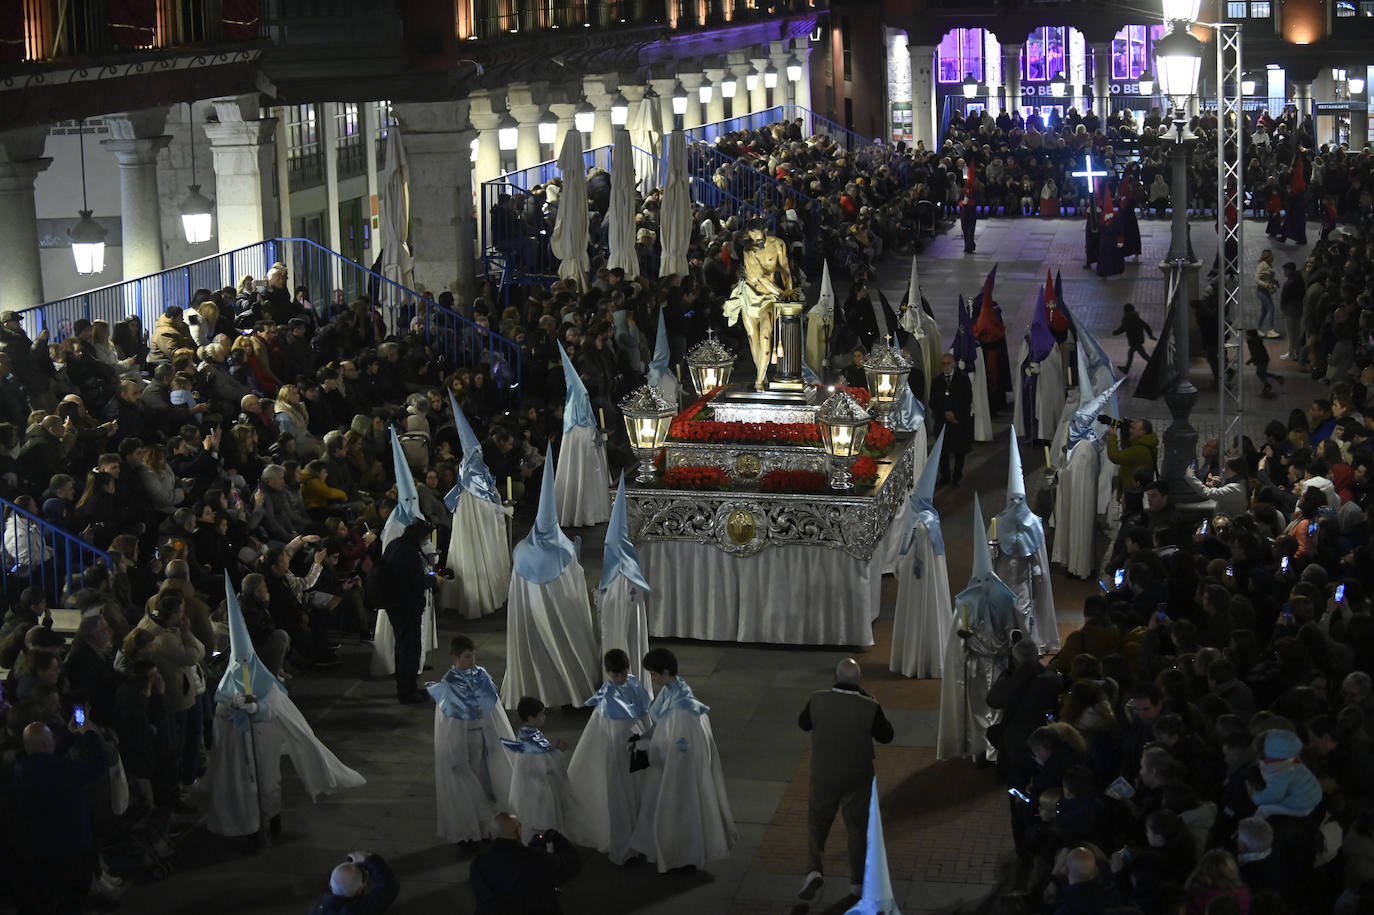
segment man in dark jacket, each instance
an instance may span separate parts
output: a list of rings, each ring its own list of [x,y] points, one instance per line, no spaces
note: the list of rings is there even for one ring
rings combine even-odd
[[[79,912],[98,866],[91,824],[91,806],[87,786],[106,776],[109,764],[101,737],[91,729],[92,724],[72,725],[76,755],[56,754],[54,736],[47,725],[36,721],[23,730],[23,752],[15,761],[14,784],[23,839],[20,850],[24,879],[17,888],[29,898],[20,903],[21,911],[48,912],[60,915]]]
[[[1044,668],[1040,663],[1036,646],[1032,640],[1023,638],[1012,647],[1011,663],[988,690],[987,701],[990,708],[1002,710],[1000,723],[994,726],[997,735],[993,742],[998,752],[998,767],[1007,785],[1020,788],[1026,785],[1034,773],[1035,765],[1027,742],[1032,732],[1046,723],[1046,716],[1057,710],[1062,684],[1059,674]]]
[[[17,311],[7,310],[0,314],[0,352],[9,357],[10,370],[21,385],[35,407],[51,409],[53,405],[52,382],[55,372],[48,350],[48,329],[42,329],[36,340],[30,340],[23,328],[21,318]]]
[[[394,662],[398,702],[408,704],[428,701],[428,694],[416,686],[416,678],[421,662],[421,622],[427,592],[437,590],[438,582],[432,566],[421,551],[421,545],[429,535],[431,528],[427,522],[417,521],[411,523],[386,549],[382,557],[388,573],[387,592],[393,596],[386,608],[395,636]]]
[[[329,892],[323,895],[312,910],[312,915],[379,915],[389,909],[399,893],[399,884],[394,874],[381,856],[369,852],[357,851],[349,854],[345,862],[335,867],[330,876]]]
[[[510,813],[500,813],[495,818],[498,834],[489,847],[470,865],[470,879],[479,915],[500,915],[517,912],[527,915],[558,915],[561,911],[557,896],[557,887],[576,873],[579,865],[577,852],[568,840],[555,831],[549,830],[534,837],[528,846],[521,842],[521,823]]]
[[[852,894],[858,895],[863,885],[870,792],[873,776],[874,741],[885,744],[892,742],[895,733],[877,701],[862,689],[860,666],[850,657],[837,664],[835,684],[829,689],[815,692],[799,716],[799,726],[812,734],[812,751],[808,833],[809,870],[799,895],[802,900],[812,900],[822,887],[824,846],[836,813],[842,811],[847,833]]]
[[[77,629],[75,642],[63,665],[63,670],[73,690],[82,692],[87,696],[89,716],[97,723],[108,726],[113,723],[113,698],[121,678],[113,666],[111,643],[112,628],[101,615],[82,616]]]
[[[1302,335],[1303,302],[1306,290],[1306,284],[1295,263],[1290,261],[1283,265],[1283,281],[1280,294],[1280,311],[1284,319],[1288,346],[1288,351],[1280,356],[1280,359],[1299,360],[1305,348],[1305,341]]]
[[[942,356],[941,373],[935,377],[930,394],[929,413],[933,420],[932,435],[938,436],[941,430],[945,432],[938,483],[958,486],[962,478],[965,457],[973,448],[972,386],[965,371],[955,371],[954,356],[947,353]]]

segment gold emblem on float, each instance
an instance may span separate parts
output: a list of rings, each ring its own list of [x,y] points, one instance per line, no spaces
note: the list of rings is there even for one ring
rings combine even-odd
[[[749,543],[755,538],[757,527],[754,514],[746,509],[741,508],[730,512],[726,522],[726,532],[731,542],[738,546],[743,546]]]
[[[761,471],[761,462],[756,455],[749,453],[742,453],[736,458],[735,465],[736,475],[742,479],[749,480],[757,479]]]

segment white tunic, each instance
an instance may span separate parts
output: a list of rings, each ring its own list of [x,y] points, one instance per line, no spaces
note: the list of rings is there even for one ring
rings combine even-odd
[[[1089,578],[1095,567],[1096,544],[1094,540],[1098,510],[1099,455],[1096,443],[1090,439],[1085,439],[1074,446],[1059,473],[1053,518],[1055,534],[1051,558],[1053,562],[1063,565],[1070,575],[1080,578]]]
[[[440,593],[443,607],[457,609],[462,619],[475,619],[494,613],[507,599],[511,573],[511,552],[508,538],[506,514],[503,507],[464,490],[459,495],[452,519],[452,535],[448,546],[447,568],[454,572],[454,580],[443,582]]]
[[[505,711],[497,705],[485,719],[465,720],[449,717],[436,705],[434,727],[435,759],[435,782],[437,806],[437,835],[448,842],[478,841],[493,836],[493,816],[506,807],[511,787],[511,767],[509,755],[501,746],[500,739],[513,739],[514,735]]]
[[[973,636],[966,640],[958,637],[961,620],[953,614],[947,627],[937,740],[937,760],[992,756],[994,751],[986,737],[987,728],[996,721],[999,713],[987,707],[988,689],[1008,664],[1009,633],[998,630],[988,621],[972,623]]]
[[[1036,644],[1041,654],[1060,649],[1060,641],[1048,559],[1043,541],[1035,555],[1028,557],[1016,557],[1002,553],[1000,549],[994,550],[994,572],[1015,594],[1019,628]]]
[[[582,527],[606,522],[610,515],[610,479],[604,445],[599,439],[600,432],[590,427],[578,425],[564,435],[556,467],[555,486],[558,521],[562,527]]]
[[[987,376],[983,352],[980,345],[976,350],[974,371],[971,379],[972,391],[972,409],[974,424],[974,440],[978,442],[992,442],[991,412],[987,384]]]
[[[513,710],[523,696],[532,696],[551,706],[581,703],[594,692],[601,678],[598,648],[584,573],[579,561],[572,559],[557,577],[542,585],[529,582],[517,573],[512,575],[507,604],[507,667],[501,689],[504,705]]]
[[[943,641],[952,613],[952,602],[945,556],[934,554],[925,523],[919,523],[909,534],[912,538],[907,555],[897,557],[898,586],[892,638],[892,652],[889,665],[890,669],[907,677],[938,678],[942,675],[944,646]],[[918,562],[920,567],[919,578],[915,572]]]
[[[649,634],[645,592],[624,575],[617,575],[608,587],[597,592],[597,601],[600,620],[601,656],[616,648],[624,650],[629,658],[631,674],[646,683],[641,661],[649,649]]]
[[[1065,382],[1062,360],[1057,346],[1037,365],[1033,403],[1027,403],[1022,382],[1027,369],[1019,369],[1018,385],[1013,397],[1015,403],[1013,421],[1019,437],[1028,437],[1034,432],[1037,439],[1054,440],[1066,403]],[[1028,354],[1028,343],[1023,340],[1016,362],[1017,367],[1025,365]],[[1032,430],[1032,419],[1037,427]]]
[[[567,759],[561,751],[554,749],[544,752],[511,752],[507,747],[506,752],[511,761],[512,773],[509,800],[510,807],[522,824],[522,834],[532,837],[537,833],[552,829],[558,831],[575,844],[585,844],[581,832],[582,818],[577,812],[567,770]]]
[[[620,864],[632,856],[631,842],[648,777],[648,770],[629,772],[629,739],[638,724],[641,733],[649,728],[648,714],[638,718],[612,718],[607,715],[603,704],[598,704],[583,731],[569,763],[569,776],[578,808],[584,817],[581,824],[583,837],[588,844],[607,855],[613,863]]]

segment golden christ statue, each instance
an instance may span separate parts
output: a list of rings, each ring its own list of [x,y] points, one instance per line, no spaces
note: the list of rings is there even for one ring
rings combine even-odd
[[[767,373],[772,357],[775,307],[778,302],[799,298],[800,290],[794,290],[786,243],[777,237],[768,235],[761,222],[756,221],[748,232],[748,246],[743,256],[741,277],[724,306],[724,313],[731,326],[742,318],[756,368],[755,390],[767,390]]]

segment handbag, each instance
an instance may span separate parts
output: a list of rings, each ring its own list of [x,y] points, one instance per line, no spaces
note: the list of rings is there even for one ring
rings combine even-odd
[[[629,747],[630,753],[629,772],[633,773],[648,768],[650,764],[647,751],[640,749],[632,742]]]

